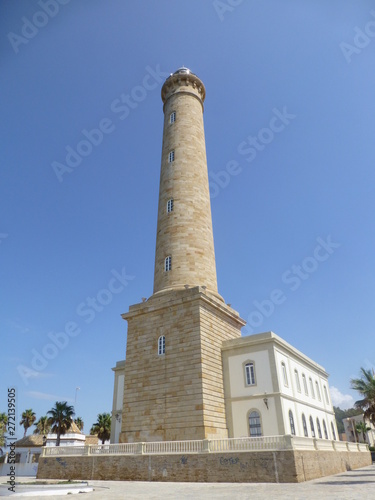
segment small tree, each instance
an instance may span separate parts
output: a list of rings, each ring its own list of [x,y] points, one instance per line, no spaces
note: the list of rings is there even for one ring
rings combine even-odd
[[[375,375],[374,371],[368,370],[361,368],[362,377],[358,379],[351,379],[351,388],[357,391],[363,396],[363,399],[355,402],[355,407],[361,409],[364,413],[364,418],[369,419],[375,426]]]
[[[363,440],[366,444],[367,440],[367,431],[371,430],[371,428],[367,426],[367,424],[363,421],[361,422],[357,422],[355,426],[355,429],[358,434],[362,434]]]
[[[34,429],[34,434],[42,435],[46,435],[50,432],[51,428],[51,425],[50,425],[48,416],[43,416],[39,418],[39,420],[34,424],[36,427],[35,431]]]
[[[101,413],[103,414],[98,414],[97,418],[97,422],[92,425],[90,432],[91,435],[97,435],[104,445],[106,440],[110,440],[111,422],[111,415],[108,413]]]
[[[84,423],[81,417],[78,417],[74,419],[74,423],[75,423],[80,431],[82,431],[84,427]]]
[[[20,423],[24,428],[24,438],[26,435],[28,427],[29,428],[33,425],[36,419],[36,416],[32,409],[27,409],[21,414],[22,419]]]
[[[60,446],[60,439],[61,435],[66,433],[66,431],[70,428],[73,421],[73,417],[75,413],[73,406],[68,405],[67,402],[56,402],[55,407],[46,413],[50,416],[48,420],[49,423],[52,427],[52,432],[57,434],[56,446]]]

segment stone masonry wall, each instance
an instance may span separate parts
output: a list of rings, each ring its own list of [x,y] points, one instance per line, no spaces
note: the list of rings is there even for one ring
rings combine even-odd
[[[170,90],[164,109],[165,118],[164,122],[159,197],[154,283],[154,293],[167,288],[181,288],[186,284],[193,286],[203,285],[213,292],[217,292],[216,270],[207,166],[201,94],[191,80],[188,84],[186,79],[182,82],[176,79]],[[167,272],[164,269],[164,259],[168,256],[172,256],[172,270]],[[167,213],[167,202],[170,198],[174,200],[173,212]],[[171,124],[169,115],[176,111],[176,121]],[[169,162],[169,152],[174,150],[174,162]]]
[[[180,455],[85,456],[81,457],[50,457],[40,458],[37,479],[101,480],[192,482],[299,482],[338,473],[357,468],[364,467],[371,464],[370,453],[356,452],[313,451],[287,451],[224,453],[208,453]]]

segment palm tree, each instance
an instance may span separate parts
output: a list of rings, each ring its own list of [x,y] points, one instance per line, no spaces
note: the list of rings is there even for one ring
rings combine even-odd
[[[361,422],[357,422],[355,426],[355,429],[358,434],[361,434],[362,432],[363,440],[366,444],[367,440],[367,434],[366,436],[367,431],[371,430],[371,428],[367,426],[367,424],[363,421]]]
[[[108,413],[97,414],[97,422],[92,425],[90,432],[91,435],[97,435],[104,445],[106,440],[110,440],[111,422],[111,415]]]
[[[20,423],[24,428],[24,438],[26,435],[28,427],[29,428],[33,425],[36,419],[36,416],[32,409],[27,409],[21,414],[22,419]]]
[[[0,453],[2,456],[3,452],[3,447],[6,446],[5,431],[5,426],[3,422],[0,422]]]
[[[34,424],[36,427],[35,431],[34,429],[34,434],[42,435],[46,435],[50,432],[51,428],[51,425],[50,425],[48,416],[43,416],[39,418],[39,420]]]
[[[0,413],[0,450],[2,455],[3,451],[2,449],[5,445],[6,447],[6,437],[5,439],[6,427],[8,418],[7,414],[3,412],[4,413]]]
[[[84,426],[84,423],[81,417],[78,417],[74,419],[74,422],[77,426],[80,431],[82,431]]]
[[[375,426],[375,374],[373,370],[368,370],[361,368],[362,377],[358,379],[351,379],[351,387],[362,395],[364,398],[356,402],[355,403],[355,407],[361,409],[364,413],[364,418],[369,419]]]
[[[70,428],[73,421],[73,417],[75,414],[73,406],[68,405],[67,402],[56,402],[55,407],[46,413],[50,416],[48,420],[49,423],[52,427],[52,432],[57,434],[56,446],[60,446],[60,436],[66,432]]]

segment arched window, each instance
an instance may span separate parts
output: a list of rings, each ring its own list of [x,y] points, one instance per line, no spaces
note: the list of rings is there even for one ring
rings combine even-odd
[[[311,415],[310,417],[310,425],[312,437],[315,438],[315,432],[313,420]]]
[[[245,376],[246,384],[247,386],[254,385],[255,385],[255,367],[254,362],[248,362],[244,365],[245,371]]]
[[[165,336],[160,336],[158,340],[158,355],[164,355],[165,353]]]
[[[321,400],[321,395],[319,385],[317,380],[315,383],[316,384],[316,388],[317,396],[320,402]]]
[[[170,271],[171,269],[171,260],[172,260],[171,256],[169,256],[165,258],[165,271]]]
[[[328,434],[326,424],[324,418],[323,420],[323,427],[325,438],[326,439],[328,439]]]
[[[170,122],[171,124],[175,122],[176,118],[176,111],[173,111],[170,115]]]
[[[289,410],[289,417],[291,432],[292,435],[294,435],[296,434],[295,429],[293,414],[291,410]]]
[[[317,426],[318,436],[321,440],[322,439],[322,435],[320,423],[318,417],[316,420]]]
[[[288,379],[287,375],[286,366],[284,362],[282,362],[281,365],[283,378],[284,384],[287,388],[288,386]]]
[[[324,391],[326,403],[329,404],[329,399],[327,389],[327,388],[324,384]]]
[[[169,152],[168,159],[169,163],[172,163],[173,162],[175,158],[175,154],[174,150],[173,150]]]
[[[302,415],[302,419],[304,434],[305,437],[308,437],[308,431],[306,421],[305,415],[303,413]]]
[[[262,436],[262,431],[261,427],[260,414],[256,411],[252,411],[249,416],[249,423],[250,437],[257,437]]]
[[[333,422],[331,422],[331,427],[332,431],[333,439],[336,440],[336,436]]]
[[[300,392],[301,392],[301,388],[299,376],[297,369],[294,370],[296,383],[297,391]]]
[[[309,379],[311,392],[312,397],[315,399],[315,394],[313,384],[311,376]]]
[[[305,394],[308,395],[308,390],[306,378],[305,374],[302,374],[302,377],[304,389]]]

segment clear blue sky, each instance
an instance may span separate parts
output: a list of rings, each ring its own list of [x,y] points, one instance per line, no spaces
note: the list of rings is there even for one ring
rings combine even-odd
[[[358,376],[361,365],[368,368],[375,365],[373,318],[375,285],[374,218],[375,15],[373,2],[341,0],[273,0],[233,2],[204,0],[172,1],[72,0],[64,5],[52,2],[45,12],[37,0],[2,0],[0,22],[2,79],[0,230],[1,290],[1,362],[0,411],[6,411],[7,386],[18,388],[18,419],[25,408],[32,408],[40,418],[60,399],[73,404],[77,390],[76,412],[84,419],[87,433],[98,413],[112,411],[113,365],[125,356],[127,326],[120,315],[152,293],[163,113],[160,90],[165,76],[184,64],[204,81],[207,93],[204,116],[219,291],[250,325],[244,334],[272,330],[328,370],[336,404],[349,407],[358,396],[350,390],[350,378]],[[95,146],[81,142],[90,131],[99,127],[106,131],[92,136]],[[32,360],[45,349],[50,359],[39,360],[39,370],[33,369]],[[67,149],[80,145],[81,158],[70,155],[66,164]],[[53,336],[65,348],[47,348]],[[90,298],[99,296],[104,306],[90,305]]]

